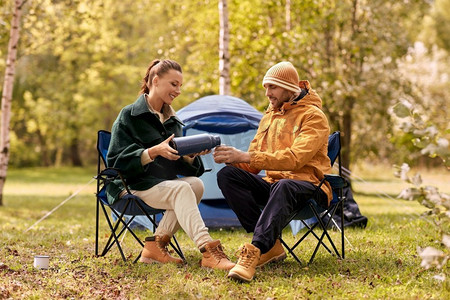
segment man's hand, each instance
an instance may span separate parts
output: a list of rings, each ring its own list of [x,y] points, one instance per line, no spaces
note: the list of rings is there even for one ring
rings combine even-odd
[[[215,163],[250,163],[250,154],[247,152],[245,152],[230,146],[226,146],[222,145],[223,146],[217,146],[214,151],[213,155]]]

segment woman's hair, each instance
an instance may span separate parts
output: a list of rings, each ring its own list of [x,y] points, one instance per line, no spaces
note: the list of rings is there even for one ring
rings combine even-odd
[[[150,64],[146,72],[146,74],[142,81],[142,85],[141,87],[140,94],[148,94],[151,87],[153,78],[157,75],[161,77],[165,73],[172,69],[176,70],[182,73],[181,66],[177,62],[168,59],[164,60],[154,59]]]

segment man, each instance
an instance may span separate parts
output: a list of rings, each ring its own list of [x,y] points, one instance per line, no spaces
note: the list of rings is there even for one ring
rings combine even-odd
[[[229,205],[237,215],[240,222],[246,231],[254,233],[251,244],[245,243],[241,250],[238,262],[229,272],[228,277],[248,282],[253,279],[257,267],[267,263],[282,260],[287,257],[279,239],[282,230],[296,209],[304,205],[313,196],[321,206],[327,207],[332,199],[331,188],[327,182],[316,192],[316,187],[326,174],[331,172],[330,161],[327,155],[328,138],[330,131],[327,119],[322,110],[322,101],[316,92],[312,90],[308,81],[299,81],[298,73],[290,62],[280,62],[269,69],[263,79],[263,86],[270,104],[259,124],[259,128],[246,153],[228,145],[216,147],[214,154],[214,162],[228,164],[217,175],[218,184]],[[262,169],[266,171],[265,178],[257,175]]]

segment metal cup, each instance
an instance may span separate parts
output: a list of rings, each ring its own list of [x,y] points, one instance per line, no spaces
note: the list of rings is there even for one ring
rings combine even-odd
[[[45,255],[36,255],[34,258],[34,267],[38,269],[48,269],[49,267],[49,256]]]

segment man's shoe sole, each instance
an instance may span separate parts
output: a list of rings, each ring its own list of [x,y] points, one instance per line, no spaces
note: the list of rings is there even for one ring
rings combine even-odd
[[[281,261],[285,259],[286,259],[287,256],[286,253],[283,253],[278,256],[275,256],[273,257],[269,260],[262,264],[259,264],[255,267],[261,267],[269,263],[272,263]]]
[[[246,282],[250,282],[253,278],[253,276],[250,278],[246,278],[237,273],[231,272],[230,271],[227,277]]]

